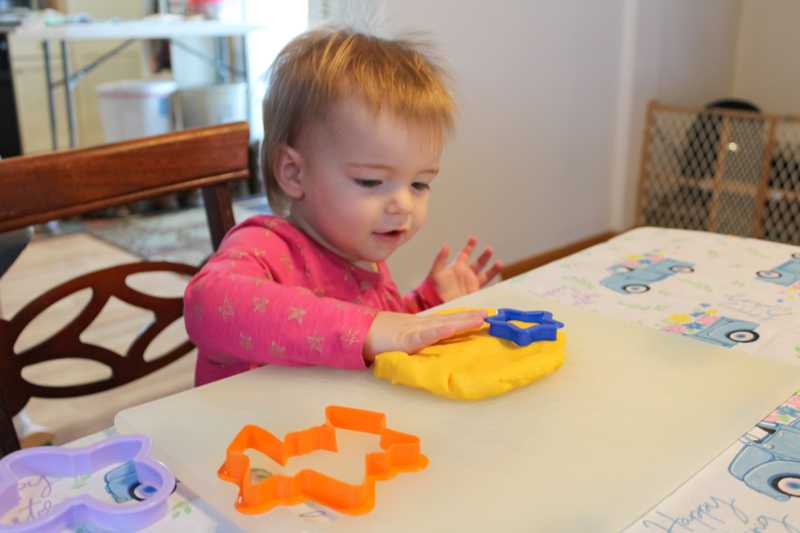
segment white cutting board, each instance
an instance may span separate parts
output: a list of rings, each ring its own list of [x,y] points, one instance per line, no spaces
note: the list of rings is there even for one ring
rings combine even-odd
[[[247,531],[254,532],[532,532],[616,532],[623,529],[693,475],[800,387],[800,367],[640,326],[497,286],[449,304],[553,311],[554,318],[565,323],[567,359],[561,369],[538,382],[501,396],[475,402],[445,399],[424,391],[375,379],[372,373],[324,368],[266,367],[118,413],[115,423],[121,433],[142,433],[154,438],[154,455],[172,468],[176,476]],[[327,405],[339,405],[384,412],[389,428],[419,436],[430,464],[426,470],[377,483],[375,509],[369,514],[321,524],[308,522],[282,507],[256,517],[242,515],[233,508],[237,487],[216,477],[229,443],[245,423],[260,425],[279,436],[323,423]],[[311,467],[355,484],[363,478],[362,450],[377,443],[348,437],[341,467],[329,461],[337,455],[323,451],[289,462],[289,468]]]

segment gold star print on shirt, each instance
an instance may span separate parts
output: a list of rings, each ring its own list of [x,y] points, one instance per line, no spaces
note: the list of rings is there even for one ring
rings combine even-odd
[[[286,321],[296,320],[300,324],[302,324],[303,317],[306,313],[306,311],[299,307],[290,307],[290,313]]]
[[[253,349],[253,345],[251,341],[252,337],[253,336],[245,336],[241,331],[239,334],[240,336],[239,345],[243,347],[247,350]]]
[[[218,310],[222,315],[223,322],[229,317],[236,316],[232,304],[228,300],[227,295],[224,299],[223,305],[218,308]]]
[[[253,313],[257,312],[264,313],[266,312],[266,306],[269,302],[269,299],[263,297],[253,296],[253,302],[254,306]]]
[[[323,351],[321,346],[321,342],[325,339],[322,337],[316,337],[316,331],[314,331],[312,335],[305,337],[309,344],[310,352],[315,350],[322,354]]]
[[[359,329],[354,332],[347,330],[345,335],[340,336],[340,340],[342,341],[345,346],[349,348],[353,344],[359,342],[357,335],[359,333]]]
[[[269,354],[275,357],[281,358],[285,358],[285,347],[277,346],[275,341],[273,340],[271,344],[271,348],[268,350]]]

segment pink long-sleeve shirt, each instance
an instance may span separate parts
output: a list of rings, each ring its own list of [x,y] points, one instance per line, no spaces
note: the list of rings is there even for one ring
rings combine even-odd
[[[195,382],[197,386],[268,364],[296,366],[320,365],[353,369],[367,368],[362,355],[364,339],[378,310],[414,313],[443,303],[432,283],[427,279],[411,294],[401,297],[384,262],[378,264],[379,272],[365,271],[318,244],[303,232],[279,216],[254,216],[233,228],[223,241],[218,251],[189,283],[185,293],[184,307],[186,327],[189,337],[198,349]]]

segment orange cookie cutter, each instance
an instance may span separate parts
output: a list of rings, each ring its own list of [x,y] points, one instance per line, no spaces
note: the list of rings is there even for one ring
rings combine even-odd
[[[294,505],[310,500],[344,514],[353,515],[365,514],[373,509],[375,502],[375,481],[391,479],[401,472],[420,471],[428,466],[428,458],[420,453],[420,441],[418,437],[386,428],[386,418],[383,413],[329,405],[325,411],[327,423],[302,431],[288,433],[282,441],[263,428],[253,425],[246,425],[228,447],[226,460],[217,473],[220,478],[238,485],[240,489],[235,506],[238,511],[247,514],[261,514],[279,505]],[[335,428],[351,430],[380,436],[380,447],[386,451],[366,454],[366,472],[364,484],[358,485],[345,483],[310,469],[304,469],[293,476],[275,475],[254,484],[251,480],[249,458],[244,452],[248,449],[257,449],[284,467],[290,457],[311,453],[317,450],[337,451]]]

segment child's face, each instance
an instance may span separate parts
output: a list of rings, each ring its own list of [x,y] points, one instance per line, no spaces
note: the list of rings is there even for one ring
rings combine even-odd
[[[374,113],[361,99],[350,99],[335,105],[326,118],[304,129],[294,144],[302,162],[297,171],[298,182],[302,189],[302,196],[292,195],[291,219],[322,244],[350,261],[380,262],[386,259],[417,232],[425,220],[429,195],[429,185],[438,172],[443,140],[440,136],[427,134],[411,123],[388,112]]]

